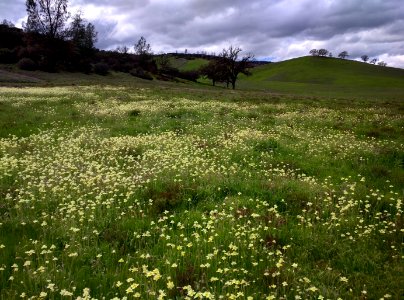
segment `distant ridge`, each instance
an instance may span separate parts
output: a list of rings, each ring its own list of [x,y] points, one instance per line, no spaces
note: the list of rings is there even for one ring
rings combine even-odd
[[[202,66],[206,64],[211,60],[214,60],[219,58],[218,56],[209,54],[191,53],[170,53],[166,54],[173,58],[172,62],[174,66],[179,68],[181,70],[185,70],[189,71],[192,70],[196,70]],[[260,60],[253,60],[251,63],[253,67],[256,67],[268,64],[272,62]]]

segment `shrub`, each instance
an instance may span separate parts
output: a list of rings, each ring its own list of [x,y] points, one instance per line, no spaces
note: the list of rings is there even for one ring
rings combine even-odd
[[[96,63],[93,67],[94,74],[95,73],[99,75],[106,76],[109,72],[109,66],[107,64],[100,62],[102,63]]]
[[[82,72],[86,74],[92,73],[91,72],[92,68],[91,67],[91,63],[87,60],[81,60],[78,66],[77,65],[77,70],[80,72]]]
[[[160,74],[163,75],[173,77],[177,77],[180,71],[177,68],[169,66],[167,66],[165,67],[160,70]]]
[[[20,69],[24,70],[33,71],[37,69],[37,67],[36,63],[32,60],[28,58],[22,58],[17,64]]]
[[[197,71],[180,71],[177,77],[187,80],[196,82],[200,75],[201,74]]]
[[[50,55],[45,58],[41,59],[38,64],[38,69],[42,71],[53,73],[58,72],[62,66],[61,65],[54,57],[51,57]]]
[[[153,78],[149,72],[145,71],[144,70],[140,68],[135,68],[137,69],[132,69],[130,72],[130,74],[136,77],[141,78],[147,80],[153,80]]]
[[[15,53],[13,50],[5,48],[1,48],[0,51],[0,63],[7,64],[12,64],[17,62],[17,58]]]
[[[160,74],[163,75],[171,77],[175,77],[187,80],[196,82],[197,80],[200,76],[200,72],[196,71],[181,71],[176,68],[172,67],[167,67],[165,68],[160,70]]]

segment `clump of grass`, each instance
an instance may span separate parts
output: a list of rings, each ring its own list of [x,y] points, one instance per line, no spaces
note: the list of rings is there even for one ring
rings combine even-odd
[[[273,139],[269,139],[267,140],[258,142],[254,149],[259,152],[275,152],[280,146],[278,141]]]
[[[137,109],[134,109],[130,111],[129,114],[130,117],[138,117],[141,113],[141,111]]]

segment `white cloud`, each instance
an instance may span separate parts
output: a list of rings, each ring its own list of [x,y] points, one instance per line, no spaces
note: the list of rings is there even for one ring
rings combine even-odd
[[[186,48],[190,51],[203,50],[210,52],[219,52],[229,44],[239,45],[246,51],[252,52],[258,57],[274,57],[279,60],[306,55],[311,48],[325,47],[336,55],[343,50],[348,51],[353,59],[365,54],[374,57],[382,57],[391,66],[402,66],[401,58],[404,54],[404,0],[347,0],[343,1],[335,0],[248,0],[74,0],[70,0],[70,8],[74,11],[81,9],[85,18],[94,23],[99,33],[99,47],[112,49],[118,45],[133,45],[140,36],[145,36],[155,52],[182,50]],[[25,15],[23,4],[6,0],[0,0],[0,11],[5,11],[8,18],[15,22]]]
[[[388,66],[396,67],[400,68],[404,68],[404,55],[397,55],[381,54],[383,55],[379,56],[379,61],[383,61],[388,63]]]

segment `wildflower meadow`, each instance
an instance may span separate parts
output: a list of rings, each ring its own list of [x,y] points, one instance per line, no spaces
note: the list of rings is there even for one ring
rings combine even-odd
[[[403,245],[404,141],[404,107],[402,102],[298,97],[238,91],[231,93],[198,88],[104,86],[0,88],[0,299],[338,299],[402,299],[404,295]]]

